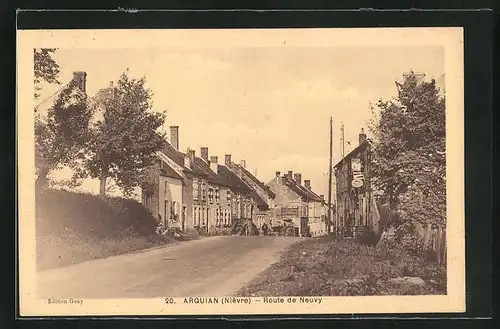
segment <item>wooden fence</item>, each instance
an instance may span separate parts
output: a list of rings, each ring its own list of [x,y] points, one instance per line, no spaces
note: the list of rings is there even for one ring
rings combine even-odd
[[[435,260],[441,264],[445,264],[446,262],[447,249],[446,246],[446,229],[440,228],[432,228],[430,224],[429,224],[426,229],[424,237],[423,246],[423,252],[425,257],[431,258]]]
[[[407,246],[415,252],[419,253],[423,257],[427,258],[429,260],[435,261],[441,264],[446,264],[447,249],[446,244],[446,229],[442,228],[433,228],[430,224],[419,233],[415,231],[415,239],[412,246]],[[391,244],[396,234],[394,227],[390,227],[382,233],[377,245],[386,245],[387,243]]]

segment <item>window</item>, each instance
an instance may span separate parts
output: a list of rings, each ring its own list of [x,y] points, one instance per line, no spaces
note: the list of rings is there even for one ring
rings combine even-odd
[[[215,202],[219,202],[220,198],[220,192],[218,188],[216,188],[215,191]]]
[[[201,184],[201,197],[202,201],[206,201],[206,184],[207,183],[203,182]]]
[[[209,202],[213,202],[214,196],[214,192],[213,188],[209,188],[208,191],[208,196]]]
[[[227,203],[228,206],[231,206],[231,193],[230,191],[226,191],[226,195]]]
[[[303,217],[307,217],[308,215],[308,206],[306,205],[304,206],[302,206],[301,209],[301,216]]]
[[[193,198],[194,200],[198,200],[200,191],[199,185],[199,181],[197,179],[193,179]]]
[[[179,203],[175,201],[172,201],[171,210],[171,220],[176,221],[177,223],[178,217],[178,211]]]

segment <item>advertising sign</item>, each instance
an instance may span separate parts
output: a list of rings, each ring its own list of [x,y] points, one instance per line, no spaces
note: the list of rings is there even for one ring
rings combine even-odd
[[[352,183],[351,183],[354,188],[359,188],[363,186],[364,174],[363,176],[360,159],[354,158],[356,159],[352,159],[351,163],[351,167],[353,171],[353,178]]]
[[[289,217],[294,218],[298,217],[299,213],[299,208],[297,207],[285,207],[281,208],[281,213],[282,217]]]

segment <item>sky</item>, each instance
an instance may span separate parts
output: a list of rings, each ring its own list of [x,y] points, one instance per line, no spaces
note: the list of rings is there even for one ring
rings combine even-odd
[[[344,124],[346,141],[345,148],[346,154],[357,145],[359,132],[363,127],[368,134],[367,123],[371,116],[369,105],[381,98],[388,99],[396,95],[395,80],[400,79],[402,73],[412,70],[437,78],[445,74],[444,48],[437,46],[308,46],[280,47],[264,46],[212,47],[178,46],[170,47],[154,47],[111,49],[59,49],[54,57],[61,68],[60,80],[64,83],[71,79],[73,71],[87,71],[87,91],[90,96],[114,81],[128,68],[133,77],[146,77],[147,85],[153,92],[154,111],[168,111],[165,126],[167,134],[169,125],[178,125],[180,149],[194,148],[199,156],[201,147],[209,147],[209,156],[216,155],[222,164],[225,154],[231,154],[234,162],[246,161],[247,169],[267,184],[274,176],[276,171],[290,171],[302,173],[302,180],[309,179],[313,190],[318,194],[327,195],[328,187],[329,145],[329,116],[334,120],[334,162],[340,161],[340,123]],[[94,192],[98,191],[98,181],[87,181],[82,189]],[[52,94],[58,86],[44,86],[40,100]]]

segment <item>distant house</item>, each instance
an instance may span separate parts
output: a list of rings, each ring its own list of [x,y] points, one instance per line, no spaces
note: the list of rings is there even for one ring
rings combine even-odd
[[[379,217],[373,191],[371,184],[370,167],[372,142],[362,130],[359,136],[359,145],[337,163],[334,167],[336,182],[336,215],[334,223],[334,227],[336,231],[354,235],[358,232],[369,230],[375,233],[378,233],[378,223]]]
[[[231,160],[231,155],[227,154],[225,157],[224,165],[219,165],[219,172],[231,186],[231,201],[232,217],[236,220],[252,220],[254,216],[257,206],[260,202],[256,200],[254,192],[249,185],[248,185],[232,170],[233,164]]]
[[[110,81],[109,86],[110,87],[99,89],[95,95],[93,96],[93,100],[97,105],[96,112],[94,113],[93,120],[94,122],[99,120],[103,120],[106,101],[114,97],[115,87],[113,81]]]
[[[189,149],[184,153],[179,150],[179,126],[170,126],[170,142],[166,141],[161,151],[157,152],[157,163],[148,169],[153,189],[142,188],[142,202],[157,218],[161,218],[168,227],[178,227],[184,230],[191,228],[208,233],[211,229],[219,227],[228,227],[237,219],[254,219],[256,210],[268,205],[251,186],[243,181],[238,174],[232,170],[239,168],[231,162],[231,156],[227,154],[223,165],[219,164],[217,156],[209,156],[207,147],[201,147],[200,157],[196,156],[195,150]]]
[[[242,160],[241,164],[236,164],[230,161],[230,155],[228,155],[229,159],[226,164],[250,190],[250,197],[255,202],[256,208],[252,215],[252,219],[258,228],[262,227],[264,223],[269,226],[274,217],[274,199],[276,196],[266,184],[261,181],[246,169],[246,161]]]
[[[200,228],[206,228],[208,230],[215,227],[229,226],[232,222],[231,205],[232,196],[231,195],[231,185],[219,171],[218,156],[212,156],[208,160],[208,148],[204,147],[201,150],[201,158],[195,156],[193,151],[191,160],[195,169],[200,171],[207,175],[205,179],[196,178],[193,182],[193,206],[198,209],[198,214],[194,214],[195,227]],[[203,210],[207,211],[206,217],[201,213]]]
[[[151,181],[154,182],[153,189],[148,192],[143,187],[142,196],[142,204],[147,207],[155,217],[162,221],[165,227],[172,227],[185,228],[187,207],[186,203],[183,197],[183,191],[188,182],[187,178],[182,167],[177,166],[167,159],[163,153],[158,152],[158,160],[151,170],[152,177]]]
[[[297,172],[294,177],[292,170],[282,176],[280,172],[276,172],[276,177],[266,184],[275,195],[274,202],[275,207],[274,216],[277,222],[273,226],[289,223],[295,228],[295,235],[302,236],[312,235],[313,236],[318,236],[327,234],[326,219],[328,210],[325,200],[311,190],[310,180],[304,180],[304,185],[302,185],[301,174]]]
[[[193,164],[194,151],[183,153],[178,150],[179,144],[179,126],[170,126],[170,142],[165,141],[162,149],[156,153],[157,157],[157,163],[148,170],[149,172],[151,188],[142,188],[141,198],[144,206],[147,207],[154,216],[165,221],[167,227],[177,227],[183,229],[192,228],[196,225],[193,220],[194,211],[198,209],[193,207],[193,179],[207,180],[206,174],[197,169]]]
[[[165,141],[162,149],[156,153],[157,157],[156,163],[148,169],[149,177],[149,185],[142,188],[141,199],[143,204],[158,220],[162,220],[166,227],[177,227],[183,229],[194,226],[189,220],[192,215],[192,180],[196,173],[192,170],[189,162],[188,155],[182,153],[175,149],[169,142]],[[178,126],[170,127],[174,142],[177,139],[176,145],[178,145]]]

